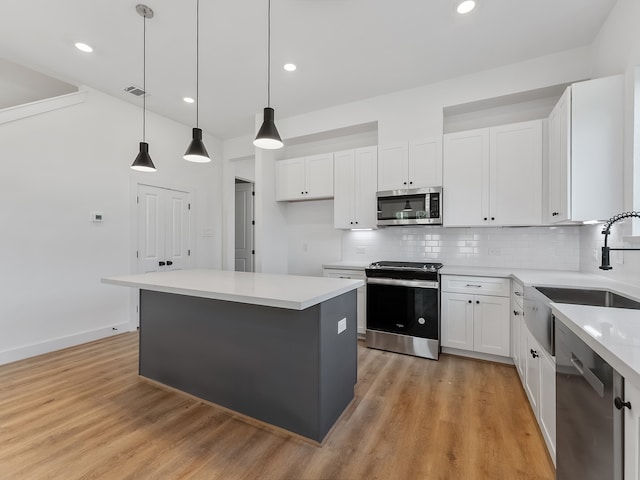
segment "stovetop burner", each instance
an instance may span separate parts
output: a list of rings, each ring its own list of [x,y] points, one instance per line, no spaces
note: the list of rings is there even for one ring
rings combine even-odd
[[[380,261],[372,263],[369,267],[364,270],[367,277],[407,279],[418,279],[438,281],[438,270],[444,265],[440,263],[406,262],[400,261]]]

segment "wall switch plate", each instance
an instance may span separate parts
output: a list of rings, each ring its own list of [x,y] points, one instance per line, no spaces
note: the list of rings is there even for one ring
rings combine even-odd
[[[346,317],[338,321],[338,334],[339,334],[345,331],[347,327],[347,319]]]
[[[102,223],[103,221],[103,214],[100,212],[91,212],[91,221],[95,223]]]

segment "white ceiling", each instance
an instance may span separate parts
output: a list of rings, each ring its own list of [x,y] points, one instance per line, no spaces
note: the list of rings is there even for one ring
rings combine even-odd
[[[425,84],[581,46],[590,44],[617,0],[478,0],[478,9],[465,17],[456,14],[454,0],[272,0],[272,102],[277,119]],[[142,100],[122,91],[128,84],[142,85],[142,18],[135,11],[136,0],[2,0],[0,23],[0,56],[74,85],[86,85],[140,105]],[[266,106],[267,60],[267,0],[200,0],[200,127],[221,139],[254,133],[254,114]],[[155,11],[155,17],[147,22],[147,108],[188,125],[195,124],[195,106],[182,102],[183,96],[195,96],[195,22],[196,0],[142,0]],[[94,54],[83,54],[72,46],[78,40],[94,46]],[[281,66],[288,61],[298,64],[297,72],[286,73]]]

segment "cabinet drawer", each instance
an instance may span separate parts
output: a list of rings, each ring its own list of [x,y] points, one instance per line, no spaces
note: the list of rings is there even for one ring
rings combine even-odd
[[[338,269],[330,269],[324,268],[324,276],[327,277],[333,278],[356,279],[365,281],[366,277],[364,272],[359,271],[355,270],[343,269],[344,270]]]
[[[441,288],[443,292],[464,293],[509,297],[510,289],[510,280],[507,278],[484,277],[474,276],[443,275],[441,278]]]

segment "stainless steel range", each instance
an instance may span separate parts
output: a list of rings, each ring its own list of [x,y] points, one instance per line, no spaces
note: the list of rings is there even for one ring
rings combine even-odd
[[[382,261],[373,263],[365,270],[367,278],[367,310],[366,343],[367,347],[407,354],[433,359],[438,359],[440,349],[439,338],[440,325],[439,304],[440,300],[438,271],[442,267],[442,263],[430,263]]]

